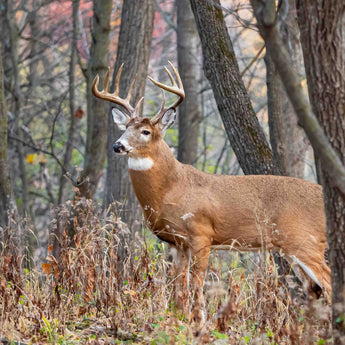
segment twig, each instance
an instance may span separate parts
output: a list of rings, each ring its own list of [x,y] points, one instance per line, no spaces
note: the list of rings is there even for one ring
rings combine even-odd
[[[260,49],[256,55],[244,69],[240,74],[242,78],[243,76],[258,59],[265,47],[265,43]]]

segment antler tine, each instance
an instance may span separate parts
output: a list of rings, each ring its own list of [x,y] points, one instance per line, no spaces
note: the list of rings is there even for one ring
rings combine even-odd
[[[110,74],[110,67],[108,66],[107,72],[104,82],[104,91],[102,92],[107,93],[108,93],[109,82]]]
[[[139,100],[134,108],[130,103],[131,98],[137,75],[132,81],[126,98],[119,98],[119,86],[121,75],[123,68],[124,64],[122,64],[119,69],[115,79],[115,89],[113,94],[108,92],[109,87],[110,71],[109,67],[105,78],[104,85],[104,90],[100,91],[98,88],[99,84],[99,75],[97,74],[93,82],[92,87],[92,91],[95,96],[101,99],[109,101],[119,105],[123,107],[127,110],[131,117],[138,117],[141,105],[143,98]]]
[[[166,66],[164,66],[164,68],[168,75],[171,81],[173,87],[177,86],[176,85],[176,83],[172,75]]]
[[[158,121],[168,108],[165,108],[165,95],[163,91],[164,90],[170,92],[179,96],[178,100],[174,103],[171,107],[175,108],[184,100],[185,96],[183,85],[179,74],[177,70],[172,64],[169,60],[169,63],[175,75],[177,81],[177,85],[174,78],[171,73],[165,65],[164,67],[171,81],[172,85],[173,86],[169,86],[154,80],[152,77],[148,76],[148,79],[161,89],[161,90],[163,94],[163,100],[160,111],[151,119],[152,124],[153,123],[157,123]]]
[[[115,80],[115,86],[114,95],[117,96],[118,96],[119,92],[119,83],[122,72],[123,67],[124,65],[124,63],[122,63],[117,73]]]
[[[178,71],[173,65],[170,61],[168,61],[177,79],[178,85],[179,88],[183,90],[184,90],[182,81]]]

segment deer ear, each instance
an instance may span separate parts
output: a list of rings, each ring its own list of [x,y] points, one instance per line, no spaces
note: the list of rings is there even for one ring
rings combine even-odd
[[[166,131],[174,122],[176,118],[176,112],[175,108],[169,108],[163,115],[159,121],[158,124],[158,126],[161,130],[163,134],[164,135]]]
[[[120,130],[125,130],[126,128],[127,123],[128,119],[127,115],[122,112],[118,109],[117,108],[113,108],[112,111],[113,119],[114,121],[117,125]]]

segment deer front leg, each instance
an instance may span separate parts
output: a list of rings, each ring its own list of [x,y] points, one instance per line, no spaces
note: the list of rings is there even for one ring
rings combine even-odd
[[[175,303],[176,307],[187,317],[189,317],[190,310],[189,307],[189,269],[190,253],[189,249],[185,249],[180,247],[173,246],[174,252],[173,256],[174,258],[174,269],[175,277],[174,275]]]
[[[210,249],[210,241],[206,239],[195,239],[191,248],[191,263],[192,279],[191,284],[193,299],[193,305],[192,310],[193,320],[198,324],[202,324],[205,322],[204,311],[204,307],[203,286],[207,268],[209,259]]]

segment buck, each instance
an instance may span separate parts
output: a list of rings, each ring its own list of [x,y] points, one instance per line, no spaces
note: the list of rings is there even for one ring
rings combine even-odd
[[[108,93],[109,69],[104,84],[104,90],[99,92],[99,75],[95,77],[92,87],[93,94],[99,98],[120,105],[127,113],[114,108],[112,112],[114,121],[124,133],[112,146],[116,154],[128,156],[129,173],[135,193],[141,205],[147,225],[158,238],[175,248],[177,252],[176,273],[176,289],[175,304],[189,316],[188,296],[189,270],[192,274],[191,287],[194,297],[192,312],[194,320],[200,323],[203,319],[203,285],[211,247],[215,246],[228,245],[238,250],[279,249],[303,270],[305,274],[321,288],[331,293],[330,270],[324,259],[326,243],[325,218],[322,191],[320,186],[300,179],[276,176],[229,176],[208,174],[177,161],[163,138],[167,130],[174,122],[178,105],[184,100],[185,95],[180,75],[169,61],[175,77],[164,67],[172,83],[171,87],[147,77],[162,90],[163,98],[161,108],[153,118],[141,117],[139,113],[143,98],[133,107],[130,103],[134,80],[125,99],[119,97],[119,83],[123,64],[117,74],[114,93]],[[170,108],[165,107],[164,90],[179,96]]]

